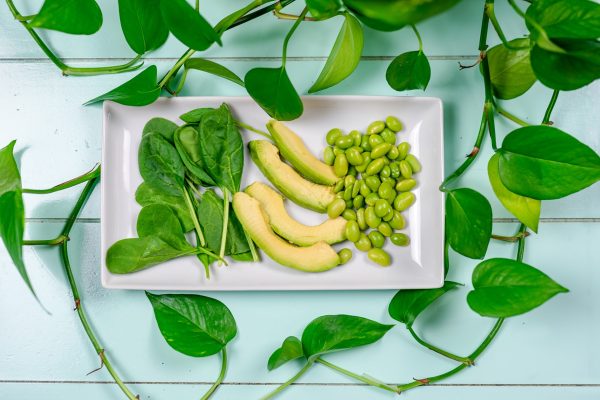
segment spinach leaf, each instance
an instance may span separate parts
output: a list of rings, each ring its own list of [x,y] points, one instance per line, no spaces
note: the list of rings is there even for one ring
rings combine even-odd
[[[300,358],[304,356],[303,350],[302,343],[297,337],[291,336],[285,339],[282,344],[281,347],[274,351],[270,357],[268,361],[267,367],[269,371],[273,370],[285,364],[290,361]]]
[[[284,66],[277,68],[256,68],[249,70],[244,79],[248,93],[267,113],[270,116],[281,121],[287,121],[295,119],[302,115],[303,111],[303,104],[286,71]]]
[[[200,135],[194,126],[185,126],[180,128],[175,132],[174,139],[175,146],[180,157],[188,171],[201,182],[204,186],[214,186],[216,183],[206,171],[204,165],[203,159],[200,153]]]
[[[486,254],[488,245],[491,238],[492,224],[492,209],[487,199],[482,195],[474,190],[466,188],[462,188],[448,192],[446,200],[446,231],[447,239],[450,245],[454,250],[463,255],[470,258],[483,258]]]
[[[324,67],[317,80],[309,90],[310,94],[333,86],[339,83],[348,77],[357,67],[360,60],[363,47],[363,31],[360,22],[353,16],[347,12],[344,15],[344,21]]]
[[[446,281],[442,288],[426,289],[421,289],[399,290],[389,304],[388,311],[391,317],[409,327],[413,324],[418,315],[443,295],[449,291],[460,285],[456,282]]]
[[[28,24],[31,28],[41,28],[59,31],[71,34],[78,34],[89,35],[98,31],[102,25],[103,19],[101,10],[95,0],[45,0],[40,10]]]
[[[541,200],[561,198],[583,189],[600,180],[600,156],[593,150],[570,135],[556,128],[547,126],[529,126],[515,130],[505,137],[500,151],[499,173],[502,183],[511,191],[519,195]]]
[[[330,18],[338,14],[341,7],[341,0],[306,0],[306,5],[312,17],[318,20],[322,20]]]
[[[181,115],[179,118],[185,122],[191,124],[195,124],[199,123],[204,115],[211,111],[212,111],[216,110],[213,108],[197,108]]]
[[[528,8],[526,13],[527,17],[533,20],[542,27],[549,38],[595,39],[600,37],[600,4],[587,0],[535,0]]]
[[[176,149],[159,133],[150,133],[143,137],[140,144],[138,156],[139,171],[144,180],[154,187],[163,191],[168,194],[177,196],[181,195],[181,191],[184,184],[185,167],[182,162]]]
[[[153,103],[160,95],[161,90],[157,85],[157,69],[155,65],[151,65],[143,71],[128,81],[112,90],[84,103],[84,106],[106,100],[111,100],[124,105],[137,106],[141,106]]]
[[[153,204],[161,204],[170,207],[177,217],[184,232],[188,232],[194,229],[193,221],[190,215],[189,209],[186,203],[182,192],[178,195],[170,195],[161,190],[154,187],[146,182],[143,182],[137,189],[135,195],[136,200],[141,206],[145,206]]]
[[[243,87],[245,86],[244,82],[233,72],[227,68],[222,65],[210,60],[201,58],[193,58],[187,60],[184,65],[185,71],[192,69],[205,72],[228,80],[237,84]]]
[[[142,137],[152,132],[156,132],[160,134],[171,143],[173,143],[173,136],[178,126],[173,122],[164,118],[156,117],[149,120],[145,125],[142,132]]]
[[[215,299],[199,295],[181,294],[173,294],[157,295],[146,292],[147,297],[152,305],[157,323],[161,333],[169,346],[181,353],[195,357],[206,357],[220,352],[237,334],[237,328],[235,320],[229,309],[221,302]]]
[[[425,90],[429,82],[431,75],[431,71],[428,59],[423,52],[419,51],[412,51],[401,54],[394,59],[387,68],[386,75],[386,79],[388,83],[394,90],[401,91],[417,89]]]
[[[468,293],[467,301],[472,310],[483,316],[494,317],[508,317],[525,313],[537,307],[559,293],[569,292],[568,290],[555,282],[545,274],[532,266],[511,259],[499,258],[494,258],[482,262],[475,268],[472,278],[474,290]]]
[[[141,55],[145,53],[156,49],[162,46],[168,38],[169,31],[164,22],[159,7],[160,0],[118,0],[120,22],[123,33],[128,44],[132,50]]]
[[[495,96],[501,99],[512,99],[520,96],[529,90],[537,80],[531,66],[530,59],[529,39],[528,38],[510,40],[509,44],[518,50],[508,48],[502,44],[492,47],[487,53],[487,58],[489,63],[490,77]]]
[[[182,43],[186,46],[198,51],[203,51],[209,48],[215,42],[221,44],[219,36],[208,22],[185,0],[160,0],[160,8],[165,24],[173,35]]]
[[[181,225],[175,214],[167,205],[159,204],[152,204],[142,208],[138,216],[137,223],[137,233],[140,238],[152,236],[158,237],[170,246],[179,250],[186,251],[193,248],[187,241],[182,230]]]
[[[510,191],[501,181],[499,173],[499,166],[500,154],[496,153],[490,159],[488,165],[488,174],[490,182],[494,192],[504,207],[523,223],[535,232],[537,232],[541,208],[541,201],[527,197],[518,195]]]
[[[330,352],[349,349],[373,343],[377,341],[387,333],[394,325],[385,325],[375,321],[360,317],[349,315],[326,315],[317,318],[308,324],[302,335],[302,343],[305,355],[309,360],[313,360],[319,356]]]

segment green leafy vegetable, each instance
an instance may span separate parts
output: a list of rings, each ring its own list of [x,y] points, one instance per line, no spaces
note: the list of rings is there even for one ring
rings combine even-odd
[[[594,39],[600,37],[600,4],[593,1],[585,0],[535,0],[527,10],[527,17],[532,19],[543,28],[548,37],[553,38]]]
[[[409,327],[413,324],[418,315],[443,295],[447,292],[457,287],[460,284],[447,280],[441,288],[429,289],[421,289],[399,290],[389,304],[388,311],[391,317]]]
[[[160,0],[160,9],[165,23],[171,33],[181,42],[188,47],[198,51],[203,51],[209,48],[215,42],[221,44],[219,36],[208,22],[185,0]]]
[[[320,91],[335,85],[347,78],[356,68],[360,60],[363,47],[363,32],[359,21],[347,11],[344,15],[344,21],[326,63],[317,80],[309,90],[309,93]]]
[[[285,364],[290,361],[300,358],[304,356],[302,345],[302,342],[298,338],[294,336],[290,336],[285,339],[282,344],[281,347],[274,351],[270,357],[268,361],[268,370],[270,371],[275,369]]]
[[[301,116],[303,112],[303,104],[297,92],[289,78],[284,66],[277,68],[256,68],[249,70],[244,79],[248,93],[271,117],[281,121],[287,121],[295,119]]]
[[[179,117],[182,120],[187,123],[194,124],[196,124],[200,122],[203,116],[209,112],[214,111],[214,108],[198,108],[185,113]]]
[[[177,217],[184,232],[191,231],[194,227],[193,221],[190,215],[189,209],[181,192],[177,195],[170,195],[161,190],[154,187],[146,182],[143,182],[137,189],[135,195],[136,201],[142,206],[146,206],[152,204],[161,204],[170,207]]]
[[[513,47],[518,49],[512,49],[500,44],[493,47],[487,52],[487,58],[489,63],[490,77],[495,96],[501,99],[512,99],[520,96],[529,90],[537,80],[531,66],[529,52],[529,39],[514,39],[508,43]]]
[[[45,0],[40,10],[29,23],[29,26],[35,28],[41,28],[59,31],[71,34],[78,34],[89,35],[98,31],[102,25],[103,20],[101,10],[95,0]]]
[[[152,65],[128,81],[112,90],[93,99],[88,101],[83,105],[87,105],[106,100],[111,100],[121,104],[133,106],[143,106],[154,102],[160,95],[161,90],[157,85],[157,70],[156,66]]]
[[[500,149],[499,174],[502,182],[510,191],[520,195],[540,200],[560,198],[576,192],[595,183],[600,180],[600,157],[590,148],[573,137],[557,128],[546,126],[530,126],[517,129],[506,136]]]
[[[446,233],[448,242],[453,249],[464,256],[477,259],[481,259],[485,256],[491,236],[492,226],[492,209],[487,199],[482,195],[474,190],[466,188],[449,191],[446,200]]]
[[[196,128],[189,126],[185,126],[180,128],[175,132],[174,139],[175,146],[181,159],[185,165],[188,171],[202,183],[207,186],[214,186],[216,183],[207,172],[205,169],[203,159],[201,154],[200,145],[201,138]]]
[[[539,306],[557,294],[569,291],[555,282],[541,271],[529,265],[509,259],[499,258],[494,258],[482,262],[474,270],[472,279],[474,288],[467,296],[467,302],[474,311],[483,316],[496,317],[509,317],[525,313]]]
[[[244,82],[233,72],[224,66],[213,61],[201,58],[194,58],[186,61],[184,65],[185,71],[192,69],[205,72],[228,80],[237,84],[243,87],[245,86]]]
[[[341,0],[306,0],[306,5],[310,13],[314,18],[318,20],[322,20],[330,18],[338,14],[339,10],[341,7]]]
[[[128,44],[136,53],[141,55],[158,48],[164,44],[168,37],[169,31],[164,22],[160,10],[160,0],[119,0],[119,14],[122,31]]]
[[[150,133],[155,132],[160,133],[166,140],[173,144],[173,138],[174,134],[178,127],[176,124],[169,120],[159,117],[155,117],[148,121],[145,125],[142,132],[142,137]]]
[[[389,65],[386,72],[386,79],[388,83],[394,90],[401,91],[417,89],[425,90],[430,80],[431,71],[428,59],[422,51],[411,51],[399,55]]]
[[[170,207],[162,204],[152,204],[143,207],[138,216],[137,223],[137,233],[140,238],[154,236],[159,238],[172,247],[176,249],[185,251],[190,250],[191,246],[187,241],[183,233],[181,225],[178,219]]]
[[[180,158],[176,149],[159,133],[151,133],[144,136],[140,144],[138,155],[138,160],[140,173],[146,182],[158,189],[162,190],[168,194],[177,196],[181,194],[184,181],[185,167]]]

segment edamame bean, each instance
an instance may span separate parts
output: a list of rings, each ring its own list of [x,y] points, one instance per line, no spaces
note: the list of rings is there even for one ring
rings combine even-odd
[[[343,248],[338,254],[338,255],[340,259],[340,265],[342,265],[346,263],[351,260],[353,253],[352,255],[352,250],[347,248]]]
[[[396,146],[392,146],[392,147],[388,152],[386,155],[390,160],[394,160],[398,158],[399,154],[398,148]]]
[[[332,148],[328,146],[329,147],[325,147],[323,154],[323,159],[325,163],[326,164],[331,166],[332,165],[333,165],[335,159],[335,155]]]
[[[356,178],[352,176],[346,176],[344,179],[344,187],[347,188],[353,186],[356,180]]]
[[[376,231],[371,231],[368,235],[368,237],[372,243],[373,247],[380,248],[385,244],[385,238],[380,232]]]
[[[379,195],[378,197],[377,193],[371,193],[365,197],[365,203],[369,206],[374,206],[377,200],[379,200]]]
[[[343,154],[339,154],[335,159],[333,168],[336,176],[340,177],[340,178],[345,176],[348,172],[348,164],[346,156]]]
[[[394,208],[390,208],[390,212],[383,217],[382,216],[383,221],[388,222],[390,222],[393,218],[395,210],[392,209]]]
[[[375,191],[377,191],[381,183],[380,179],[376,176],[367,176],[364,181],[370,190]]]
[[[356,166],[361,165],[364,161],[363,157],[359,151],[356,148],[352,147],[346,151],[346,156],[349,163],[350,164]]]
[[[380,135],[384,140],[387,144],[388,143],[392,145],[395,145],[396,141],[396,136],[394,132],[387,128],[380,133]]]
[[[364,204],[364,196],[360,195],[355,196],[353,200],[353,207],[356,209],[360,209]]]
[[[388,253],[383,250],[379,248],[374,248],[370,250],[367,253],[370,260],[382,266],[386,267],[390,265],[391,265],[391,259]]]
[[[405,159],[405,161],[409,164],[411,168],[413,173],[417,173],[421,171],[422,167],[420,162],[417,158],[417,157],[412,154],[408,154]]]
[[[398,180],[398,181],[396,185],[396,190],[400,192],[404,192],[412,190],[416,185],[416,180],[409,178],[410,179],[406,179]]]
[[[373,207],[372,206],[368,206],[365,210],[365,221],[370,228],[376,229],[377,227],[381,222],[381,218],[377,217],[377,216]]]
[[[354,141],[352,137],[346,136],[341,136],[336,139],[335,145],[339,148],[344,149],[344,150],[350,147],[354,144]]]
[[[384,141],[383,139],[380,135],[376,135],[376,134],[368,137],[368,142],[372,149],[376,147],[378,145],[385,142]]]
[[[357,166],[356,167],[359,172],[363,173],[371,162],[370,152],[366,152],[362,154],[363,159],[363,163],[361,165]]]
[[[345,180],[341,179],[337,181],[334,187],[334,192],[337,193],[341,192],[344,188],[344,181]]]
[[[382,179],[389,178],[390,178],[391,173],[391,169],[390,169],[389,165],[387,165],[383,167],[379,175]]]
[[[332,128],[326,135],[326,140],[329,145],[333,146],[336,142],[337,139],[343,135],[343,132],[338,128]]]
[[[332,201],[327,208],[327,212],[328,216],[332,219],[336,218],[341,215],[346,208],[346,204],[344,200],[339,198]]]
[[[386,222],[382,222],[377,228],[380,233],[386,237],[390,237],[392,235],[393,231],[390,225]]]
[[[357,222],[361,231],[366,229],[367,227],[366,221],[365,218],[365,209],[363,208],[359,208],[356,213],[357,215]]]
[[[374,207],[376,216],[380,217],[381,218],[383,217],[391,211],[391,207],[389,203],[384,199],[378,199],[375,203]]]
[[[353,139],[353,145],[356,146],[360,146],[362,140],[362,136],[359,131],[355,130],[353,130],[347,135]]]
[[[407,142],[402,142],[397,146],[399,153],[398,160],[404,160],[408,154],[410,150],[410,144]]]
[[[333,147],[333,151],[335,156],[337,156],[341,154],[345,154],[345,151],[344,150],[337,147]]]
[[[395,132],[400,132],[398,131],[402,130],[403,126],[399,119],[393,116],[388,116],[385,121],[387,127],[391,130]]]
[[[399,176],[400,178],[400,173],[399,162],[393,161],[395,162],[390,163],[389,167],[391,172],[390,175],[392,178],[397,179]]]
[[[352,186],[348,186],[350,187],[346,187],[343,193],[343,199],[346,201],[348,201],[352,199]]]
[[[355,177],[358,175],[358,171],[357,171],[355,166],[350,165],[348,169],[348,173],[347,174],[352,176]]]
[[[343,191],[336,193],[335,198],[338,199],[343,199]]]
[[[371,157],[372,159],[376,159],[382,157],[387,154],[387,153],[392,147],[392,145],[388,143],[382,143],[373,147],[373,148],[371,152]]]
[[[346,208],[342,214],[342,217],[348,221],[355,221],[357,218],[356,212],[353,210],[349,208]]]
[[[359,240],[361,232],[358,224],[357,221],[351,220],[346,223],[345,231],[346,237],[346,238],[352,242],[355,242]]]
[[[409,245],[410,241],[410,237],[403,233],[393,233],[390,238],[390,240],[394,245],[401,246],[405,246]]]
[[[355,243],[355,247],[359,250],[364,252],[369,251],[372,247],[371,241],[369,239],[364,233],[361,233],[359,240]]]
[[[394,210],[392,220],[388,221],[390,225],[392,228],[397,230],[404,229],[406,225],[405,219],[399,211]]]
[[[416,198],[414,194],[411,192],[402,192],[396,197],[393,204],[395,209],[398,211],[403,211],[407,209],[414,203]]]
[[[359,180],[356,180],[353,185],[352,188],[352,198],[354,198],[359,195],[360,191],[360,188],[361,184]]]
[[[379,187],[378,192],[379,197],[383,199],[387,199],[393,196],[395,199],[395,191],[393,188],[392,184],[388,181],[387,182],[383,182]]]
[[[348,208],[351,208],[353,205],[352,200],[347,200],[346,202],[345,200],[346,208],[350,209]]]
[[[374,160],[370,162],[365,171],[366,175],[375,175],[379,173],[385,165],[385,162],[383,158],[379,158]]]
[[[360,194],[364,197],[368,196],[371,192],[371,189],[370,189],[365,181],[366,180],[360,180],[361,184],[360,190]]]
[[[365,151],[371,151],[372,147],[369,142],[369,137],[367,136],[362,136],[361,141],[360,147]]]
[[[394,187],[396,182],[393,178],[389,177],[381,177],[382,184],[384,182],[388,182]]]
[[[374,121],[368,126],[367,130],[367,134],[370,135],[376,134],[381,132],[385,129],[385,125],[386,126],[384,121]]]
[[[412,176],[412,169],[410,165],[406,160],[402,160],[399,165],[401,174],[401,176],[407,179],[411,178]]]

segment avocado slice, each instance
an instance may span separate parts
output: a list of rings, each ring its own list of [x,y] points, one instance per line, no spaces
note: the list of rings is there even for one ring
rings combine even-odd
[[[307,247],[297,247],[287,242],[275,234],[269,225],[269,218],[265,213],[258,200],[243,192],[238,192],[233,197],[233,208],[239,220],[251,238],[270,258],[284,266],[307,272],[322,272],[336,267],[340,262],[339,256],[331,246],[324,242],[319,242]]]
[[[269,218],[270,224],[273,229],[276,233],[294,244],[301,246],[309,246],[321,241],[331,244],[337,243],[345,240],[345,234],[346,220],[341,217],[330,219],[317,226],[310,226],[302,224],[290,216],[287,212],[284,206],[284,200],[282,196],[269,186],[260,182],[254,182],[244,190],[251,196],[259,201],[265,213]]]
[[[307,180],[302,177],[291,167],[280,159],[278,148],[269,142],[264,140],[255,140],[249,142],[250,155],[253,161],[263,173],[285,197],[306,208],[322,213],[326,212],[328,205],[336,198],[332,187],[316,184]]]
[[[316,183],[328,185],[334,185],[339,179],[335,174],[333,168],[316,158],[305,145],[301,138],[283,123],[276,120],[271,120],[266,125],[268,130],[271,134],[284,159],[288,161],[300,174],[309,180]]]

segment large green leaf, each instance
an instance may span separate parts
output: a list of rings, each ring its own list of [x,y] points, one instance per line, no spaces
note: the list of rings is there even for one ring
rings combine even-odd
[[[211,25],[185,0],[160,0],[160,8],[165,24],[176,38],[186,46],[198,51],[203,51],[209,48],[215,42],[221,44],[220,38]]]
[[[140,55],[158,48],[164,44],[168,37],[169,31],[162,18],[160,10],[160,0],[119,0],[119,14],[122,31],[128,44],[134,51]]]
[[[472,278],[474,290],[468,293],[467,301],[472,310],[483,316],[496,317],[508,317],[525,313],[539,306],[557,294],[569,291],[555,282],[545,274],[532,266],[511,259],[499,258],[494,258],[482,262],[475,268]]]
[[[516,50],[508,48],[502,44],[492,47],[487,53],[487,58],[489,63],[490,77],[495,96],[501,99],[512,99],[520,96],[530,89],[536,81],[536,77],[531,67],[530,58],[529,39],[524,38],[511,40],[509,43],[512,47],[520,49]]]
[[[353,16],[346,12],[344,21],[324,67],[317,80],[309,90],[310,94],[328,88],[337,84],[347,78],[355,69],[360,61],[363,45],[363,31],[360,22]]]
[[[446,233],[448,242],[453,249],[464,256],[477,259],[481,259],[485,256],[489,242],[491,238],[492,224],[492,209],[487,199],[482,195],[474,190],[466,188],[462,188],[448,192],[446,200]]]
[[[556,128],[547,126],[530,126],[517,129],[506,136],[500,149],[499,174],[503,184],[511,191],[519,195],[541,200],[561,198],[583,189],[600,180],[600,156],[593,150],[570,135]]]
[[[413,324],[417,316],[444,294],[458,286],[458,283],[447,280],[441,288],[427,289],[419,289],[399,290],[392,299],[388,307],[388,311],[391,317],[409,327]]]
[[[398,55],[389,65],[386,72],[386,79],[388,83],[394,90],[401,91],[417,89],[425,90],[430,80],[431,72],[429,62],[425,54],[421,51],[411,51]]]
[[[137,189],[135,195],[136,201],[142,206],[153,204],[161,204],[169,206],[177,216],[184,232],[191,231],[194,227],[193,221],[188,207],[183,196],[183,191],[178,195],[171,195],[166,193],[162,190],[156,188],[144,181]]]
[[[318,20],[322,20],[330,18],[338,14],[341,7],[341,0],[306,0],[306,5],[312,17]]]
[[[541,208],[541,201],[516,194],[507,189],[501,181],[499,173],[499,164],[500,156],[497,152],[490,159],[488,163],[488,176],[494,192],[499,200],[504,206],[509,211],[523,223],[535,232],[537,232]]]
[[[138,216],[136,227],[139,238],[154,236],[159,238],[172,247],[179,250],[190,250],[191,246],[186,239],[180,223],[175,214],[169,206],[155,203],[143,207]]]
[[[397,30],[407,25],[414,24],[447,10],[456,4],[461,0],[351,0],[343,0],[344,5],[351,11],[364,23],[370,27],[378,30],[387,31]]]
[[[532,19],[543,28],[549,38],[595,39],[600,37],[600,4],[589,0],[535,0],[527,10],[527,16]]]
[[[153,103],[160,95],[161,90],[157,85],[157,70],[156,66],[152,65],[128,81],[106,93],[86,102],[84,105],[87,105],[106,100],[111,100],[121,104],[133,106],[141,106]]]
[[[233,72],[227,68],[213,61],[201,58],[193,58],[186,61],[183,67],[188,70],[192,69],[205,72],[231,81],[243,87],[245,86],[244,82]]]
[[[271,117],[281,121],[288,121],[298,118],[303,112],[303,104],[297,92],[289,78],[284,66],[277,68],[256,68],[249,70],[244,79],[248,93]]]
[[[168,194],[177,196],[181,195],[182,188],[184,184],[185,167],[182,162],[176,149],[160,133],[152,133],[143,136],[138,152],[138,164],[140,173],[146,182],[156,188]]]
[[[320,355],[331,352],[349,349],[373,343],[377,341],[385,335],[393,326],[382,324],[378,322],[364,318],[350,315],[326,315],[317,318],[308,324],[302,335],[302,342],[304,353],[309,360],[314,359]]]
[[[145,292],[153,308],[157,323],[161,333],[169,346],[181,353],[195,357],[206,357],[220,352],[237,334],[237,329],[235,320],[229,309],[221,302],[215,299],[199,295],[181,294],[174,294],[156,295]]]
[[[98,31],[102,25],[103,19],[101,10],[95,0],[45,0],[40,10],[28,25],[34,28],[41,28],[60,31],[71,34],[80,34],[89,35]]]
[[[297,337],[291,336],[285,339],[280,348],[274,351],[270,357],[267,366],[269,371],[273,370],[290,361],[303,357],[304,355],[301,341]]]

